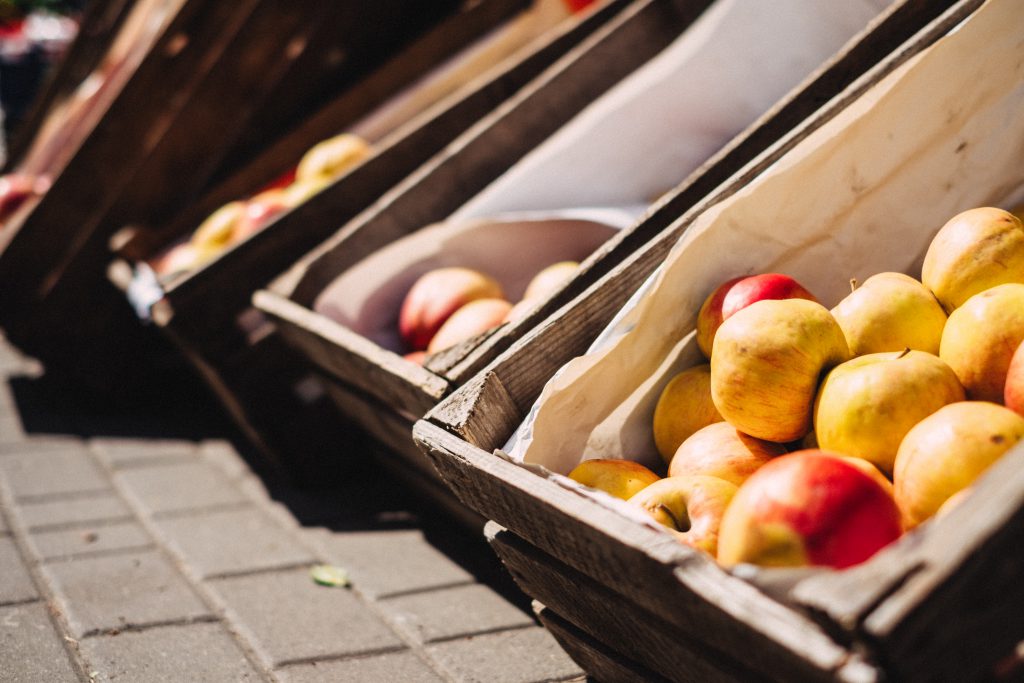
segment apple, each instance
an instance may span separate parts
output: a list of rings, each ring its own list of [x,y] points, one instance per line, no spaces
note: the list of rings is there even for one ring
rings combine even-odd
[[[238,201],[233,201],[221,207],[202,222],[192,235],[191,241],[198,251],[207,251],[213,249],[221,249],[230,243],[233,234],[237,225],[242,219],[246,210],[246,202]]]
[[[303,181],[319,177],[333,178],[341,175],[370,155],[372,149],[366,141],[353,134],[341,134],[316,144],[303,155],[296,169],[296,181]]]
[[[756,301],[796,298],[818,301],[812,294],[791,277],[782,274],[768,273],[732,279],[722,284],[709,295],[700,308],[697,320],[697,344],[707,358],[711,357],[714,338],[718,329],[723,322],[736,312]]]
[[[483,333],[502,324],[512,305],[504,299],[496,298],[486,298],[473,300],[461,307],[448,317],[431,340],[426,350],[428,354],[436,353]]]
[[[287,191],[283,189],[271,189],[254,196],[247,202],[242,217],[236,222],[228,244],[240,242],[261,230],[272,220],[280,214],[291,208]]]
[[[407,360],[418,365],[423,365],[426,359],[427,353],[422,350],[406,353],[403,357]]]
[[[184,272],[194,269],[200,262],[200,255],[195,246],[189,240],[177,244],[166,250],[150,261],[150,265],[157,274],[164,277],[168,277],[177,273]]]
[[[399,318],[399,330],[402,337],[411,350],[421,350],[425,349],[447,318],[464,305],[476,299],[504,297],[501,285],[494,279],[478,271],[466,268],[451,267],[432,270],[421,276],[412,286],[404,299]]]
[[[523,299],[514,305],[510,310],[503,322],[512,323],[516,322],[522,319],[540,303],[540,300],[528,299]]]
[[[1018,346],[1024,341],[1024,284],[1011,283],[996,286],[973,296],[951,314],[942,336],[939,356],[950,365],[964,386],[968,399],[1002,402],[1011,359]]]
[[[945,406],[920,422],[907,433],[900,445],[895,463],[894,476],[895,498],[902,512],[906,526],[912,528],[934,515],[946,501],[959,491],[968,487],[992,464],[1024,437],[1024,417],[1000,405],[983,401],[964,401]]]
[[[695,432],[681,444],[671,460],[668,471],[668,476],[704,475],[718,477],[739,486],[756,470],[773,458],[786,452],[785,447],[780,444],[760,440],[740,432],[725,421],[708,425]]]
[[[844,568],[863,562],[901,535],[900,513],[893,498],[875,478],[847,460],[822,451],[797,451],[774,459],[755,472],[738,490],[722,521],[719,538],[718,561],[728,566],[744,563],[772,566],[798,566],[811,565]]]
[[[1024,342],[1022,342],[1014,353],[1008,366],[1004,390],[1004,403],[1006,407],[1024,416]]]
[[[828,373],[819,387],[814,408],[814,428],[819,448],[865,459],[886,473],[891,473],[900,441],[912,427],[944,405],[965,400],[965,393],[955,373],[943,360],[931,353],[908,350],[901,352],[875,353],[857,357],[838,365]]]
[[[604,491],[613,496],[624,500],[628,499],[649,485],[661,479],[657,474],[639,463],[622,459],[592,459],[581,462],[567,475],[572,479],[586,486]]]
[[[0,222],[5,221],[21,207],[29,198],[42,193],[36,191],[37,180],[31,176],[16,174],[0,175]]]
[[[561,261],[548,266],[541,270],[531,279],[526,288],[523,295],[523,300],[538,300],[547,297],[571,278],[579,268],[579,263],[574,261]]]
[[[629,503],[636,505],[646,511],[654,520],[670,529],[681,542],[715,556],[717,552],[720,523],[737,490],[735,485],[717,477],[694,475],[688,476],[667,477],[649,485],[628,499]]]
[[[1004,283],[1024,283],[1024,223],[1011,213],[998,208],[984,207],[969,210],[956,215],[941,228],[931,242],[925,256],[922,268],[922,283],[932,291],[949,314],[975,294]]]
[[[812,408],[821,374],[851,357],[841,328],[826,308],[820,304],[806,299],[793,299],[757,301],[729,317],[717,331],[711,359],[711,391],[714,404],[724,419],[746,434],[769,441],[784,443],[801,439],[811,430]]]
[[[894,272],[885,272],[870,277],[859,287],[855,287],[831,312],[843,330],[852,354],[856,356],[887,351],[900,351],[906,348],[938,354],[940,340],[947,316],[938,301],[928,288],[910,276]]]
[[[666,464],[670,463],[681,444],[698,430],[710,424],[723,421],[711,398],[710,383],[711,379],[710,364],[701,364],[683,371],[674,376],[665,387],[659,397],[653,416],[653,437],[659,453]]]
[[[316,177],[295,182],[283,188],[285,195],[285,205],[289,208],[293,208],[301,204],[320,191],[330,183],[330,180],[321,176]]]

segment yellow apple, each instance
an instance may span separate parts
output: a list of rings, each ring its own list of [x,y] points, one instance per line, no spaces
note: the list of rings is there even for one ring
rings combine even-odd
[[[886,473],[891,473],[898,448],[903,437],[912,427],[944,405],[965,400],[964,390],[953,370],[937,356],[921,351],[875,353],[858,357],[841,364],[830,371],[819,387],[814,410],[814,427],[818,445],[822,449],[865,459]]]
[[[615,497],[626,500],[651,484],[662,479],[657,474],[639,463],[622,459],[592,459],[581,462],[567,475],[572,479],[584,485],[601,490]]]
[[[905,526],[911,528],[933,516],[950,497],[971,485],[992,464],[1024,437],[1024,417],[1002,406],[985,401],[965,401],[945,406],[923,420],[908,432],[900,445],[895,463],[894,476],[895,497],[903,515]]]
[[[656,446],[666,465],[670,462],[680,445],[696,431],[710,424],[723,421],[712,400],[710,389],[710,364],[701,364],[683,371],[673,377],[663,390],[656,405],[653,418],[653,435]]]
[[[353,134],[341,134],[323,141],[310,148],[302,157],[296,169],[296,181],[300,182],[319,177],[334,178],[342,174],[370,155],[372,149],[366,141]]]
[[[954,370],[970,399],[998,402],[1004,401],[1004,390],[1011,359],[1018,346],[1024,341],[1024,284],[1001,284],[973,296],[951,314],[943,333],[939,355]]]
[[[804,299],[794,298],[779,300],[760,300],[742,309],[724,321],[715,336],[711,360],[711,391],[714,403],[722,417],[742,432],[765,440],[784,443],[803,438],[811,429],[813,403],[821,374],[851,357],[842,330],[829,311],[820,304]]]
[[[218,209],[200,224],[191,237],[191,241],[197,250],[202,252],[226,247],[230,242],[237,226],[244,219],[247,203],[240,201],[232,201]]]
[[[831,310],[845,335],[853,356],[889,351],[900,351],[907,348],[938,354],[940,340],[947,316],[935,296],[920,282],[902,273],[886,272],[869,277],[863,284],[856,288]]]
[[[525,300],[538,300],[547,297],[574,275],[578,269],[580,263],[573,261],[561,261],[546,267],[537,273],[529,282],[522,297]]]
[[[1024,224],[1013,214],[998,208],[985,207],[968,210],[955,216],[940,229],[929,246],[922,266],[922,283],[932,291],[949,314],[975,294],[1004,283],[1024,283]]]
[[[740,432],[725,421],[711,424],[695,432],[680,445],[669,465],[668,476],[703,475],[718,477],[739,486],[755,471],[774,457],[785,453],[786,449],[781,444],[760,440]]]
[[[681,542],[714,555],[717,553],[719,528],[724,514],[737,490],[736,485],[716,477],[696,475],[690,476],[667,477],[646,487],[627,500],[639,506],[658,522],[672,530]]]

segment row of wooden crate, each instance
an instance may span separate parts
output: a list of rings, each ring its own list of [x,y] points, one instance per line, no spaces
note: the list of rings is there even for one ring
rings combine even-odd
[[[352,109],[375,92],[385,103],[422,75],[491,27],[490,41],[522,20],[522,3],[484,2],[453,15],[222,180],[170,220],[117,233],[115,257],[106,250],[111,228],[92,228],[88,239],[104,238],[103,255],[80,248],[82,266],[51,272],[47,297],[23,300],[23,318],[5,315],[4,326],[31,318],[35,330],[54,329],[32,312],[48,304],[61,318],[102,263],[141,313],[170,338],[263,451],[299,467],[355,451],[352,424],[383,445],[384,464],[450,510],[492,520],[487,537],[524,590],[539,602],[538,614],[572,656],[600,680],[788,680],[973,679],[1013,674],[1015,647],[1024,640],[1021,590],[1022,448],[1010,453],[968,502],[853,570],[803,573],[728,571],[653,527],[628,519],[543,469],[519,463],[503,451],[552,378],[590,345],[653,274],[671,269],[699,294],[733,274],[787,265],[814,281],[856,267],[907,271],[920,255],[920,234],[961,208],[1022,200],[1021,137],[1024,67],[1019,60],[1024,13],[1016,0],[908,0],[845,8],[848,33],[817,46],[820,55],[740,131],[726,131],[700,168],[664,180],[671,189],[587,257],[573,279],[521,319],[415,365],[369,332],[318,313],[315,300],[335,279],[388,261],[371,259],[389,249],[426,250],[387,278],[397,292],[432,265],[463,265],[430,255],[423,226],[451,224],[492,187],[514,195],[508,169],[545,169],[536,159],[573,158],[571,145],[540,157],[560,132],[600,115],[602,103],[631,103],[640,72],[648,79],[674,47],[687,56],[724,44],[747,82],[768,77],[753,45],[771,28],[752,3],[704,0],[607,0],[546,29],[376,142],[373,155],[312,197],[206,265],[169,281],[145,280],[146,262],[223,203],[251,193],[281,173],[313,142],[349,126],[368,111]],[[604,394],[568,417],[565,434],[591,434],[647,379],[622,377],[597,360],[583,371],[586,382],[551,389]],[[820,10],[809,33],[825,33],[823,4],[793,1],[768,8],[768,14]],[[702,72],[701,61],[673,76],[711,86],[728,78]],[[725,238],[746,224],[763,239],[736,246]],[[30,223],[46,198],[22,215],[19,235],[44,231]],[[838,239],[851,256],[817,253],[813,245]],[[534,432],[539,448],[575,448],[552,439],[550,428]],[[664,327],[677,336],[692,330],[692,312]],[[655,114],[641,124],[662,135],[674,130]],[[617,182],[637,169],[608,166],[605,173]],[[398,316],[394,301],[380,307],[385,319]],[[8,269],[10,242],[0,257],[0,274]],[[542,251],[554,241],[534,239],[529,248]],[[720,33],[746,21],[749,33]],[[782,48],[765,40],[780,62]]]

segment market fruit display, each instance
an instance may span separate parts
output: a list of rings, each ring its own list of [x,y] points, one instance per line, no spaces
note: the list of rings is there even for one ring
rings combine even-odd
[[[776,458],[757,471],[739,489],[723,517],[719,534],[718,560],[724,564],[750,563],[768,566],[792,566],[815,565],[843,568],[862,562],[902,534],[899,510],[891,494],[873,478],[844,459],[825,452],[798,451]]]
[[[656,405],[653,418],[653,435],[656,446],[666,465],[670,462],[681,444],[697,431],[713,423],[723,420],[711,398],[711,385],[710,364],[701,364],[683,371],[674,376],[664,388]]]
[[[1024,417],[1000,405],[982,401],[966,401],[948,405],[923,420],[907,433],[900,446],[895,463],[895,497],[908,527],[916,526],[934,515],[949,498],[971,485],[984,471],[1024,437]]]

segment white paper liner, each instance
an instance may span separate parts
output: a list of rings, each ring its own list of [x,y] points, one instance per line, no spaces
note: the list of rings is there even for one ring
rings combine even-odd
[[[734,196],[711,208],[696,220],[629,310],[622,312],[599,350],[571,361],[548,383],[511,450],[513,457],[563,473],[588,457],[622,457],[643,461],[655,453],[650,425],[656,397],[675,368],[698,362],[692,335],[696,314],[705,296],[718,284],[740,274],[775,271],[789,273],[811,289],[827,307],[844,297],[851,276],[862,280],[877,272],[897,271],[919,276],[920,263],[935,231],[957,212],[980,205],[1012,206],[1024,198],[1024,49],[1020,27],[1024,25],[1024,5],[1014,0],[990,0],[958,28],[897,70]]]

